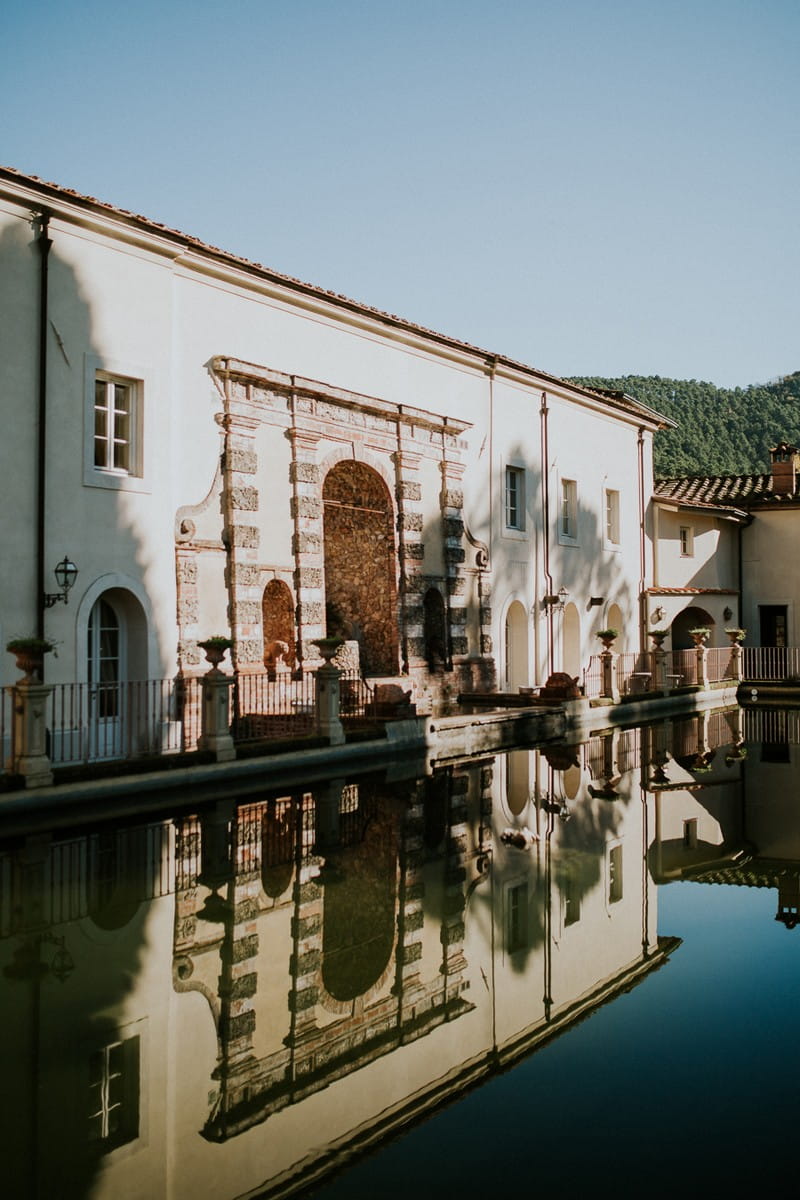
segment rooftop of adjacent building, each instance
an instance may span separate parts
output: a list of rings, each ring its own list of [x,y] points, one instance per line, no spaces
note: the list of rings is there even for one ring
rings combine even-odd
[[[654,499],[686,507],[730,510],[731,514],[744,510],[800,503],[800,450],[783,440],[770,450],[771,468],[770,473],[689,476],[657,479],[654,486]]]

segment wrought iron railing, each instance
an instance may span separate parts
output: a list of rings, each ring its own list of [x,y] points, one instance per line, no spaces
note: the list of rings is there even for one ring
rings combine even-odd
[[[744,646],[742,650],[742,679],[749,681],[782,681],[790,679],[800,679],[800,647],[766,647]]]
[[[173,754],[197,750],[202,731],[202,681],[200,677],[134,681],[119,683],[55,683],[47,700],[47,753],[54,767]],[[229,726],[235,743],[249,743],[272,739],[308,735],[315,730],[315,673],[309,671],[295,680],[288,675],[270,678],[267,672],[236,675],[229,691]],[[381,722],[393,715],[375,702],[374,688],[356,672],[340,673],[340,716],[346,727],[365,722]],[[5,769],[12,752],[12,690],[0,688],[0,774]]]

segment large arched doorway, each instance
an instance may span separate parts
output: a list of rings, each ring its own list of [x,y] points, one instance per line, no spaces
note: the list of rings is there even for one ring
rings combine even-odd
[[[507,612],[505,624],[504,667],[505,688],[509,691],[516,691],[518,688],[528,686],[528,647],[527,618],[525,609],[521,602],[515,600],[510,605]]]
[[[677,650],[690,649],[694,645],[694,641],[689,632],[690,629],[705,627],[711,628],[712,632],[710,643],[715,643],[713,634],[715,622],[708,612],[698,606],[690,606],[677,615],[671,625],[672,643],[672,649]]]
[[[378,473],[364,464],[347,460],[334,466],[327,475],[323,487],[324,515],[324,553],[327,633],[358,642],[361,670],[370,675],[392,675],[398,670],[398,646],[396,604],[396,561],[392,503],[387,487]]]
[[[291,592],[285,581],[274,579],[267,583],[262,598],[262,627],[265,665],[271,674],[282,666],[289,669],[295,669],[295,640],[294,607]]]
[[[580,676],[582,668],[580,640],[581,636],[580,625],[580,617],[576,606],[571,602],[566,605],[564,612],[562,629],[563,645],[563,670],[573,678]]]

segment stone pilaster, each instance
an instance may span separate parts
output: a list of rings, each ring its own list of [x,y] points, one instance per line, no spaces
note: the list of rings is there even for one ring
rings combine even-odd
[[[311,642],[325,635],[324,591],[324,548],[322,488],[321,468],[316,460],[319,433],[307,430],[293,429],[288,432],[292,443],[292,460],[290,468],[292,496],[294,577],[296,602],[297,652],[299,668],[320,658]]]
[[[466,465],[449,459],[444,459],[440,464],[442,475],[442,488],[440,496],[444,558],[447,588],[447,611],[449,650],[449,659],[466,656],[468,652],[465,560],[462,480]]]
[[[424,665],[425,659],[423,615],[420,593],[407,587],[408,576],[420,571],[424,557],[422,499],[419,472],[421,455],[403,449],[393,454],[396,476],[396,485],[398,553],[400,567],[399,616],[403,672],[407,673],[410,665]]]
[[[255,483],[258,461],[255,446],[255,434],[260,422],[255,418],[228,412],[221,420],[226,435],[223,490],[225,521],[224,537],[227,553],[230,634],[234,642],[232,655],[235,668],[240,671],[256,670],[263,667],[263,648],[261,610],[261,588],[257,564],[259,560],[260,532],[258,523],[259,495]],[[205,631],[207,636],[220,631]]]

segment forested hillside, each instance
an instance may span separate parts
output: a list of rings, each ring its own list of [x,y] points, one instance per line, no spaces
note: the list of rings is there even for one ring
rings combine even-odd
[[[583,386],[621,390],[677,422],[678,429],[655,434],[654,469],[657,477],[690,475],[762,472],[769,469],[769,448],[784,439],[800,446],[800,371],[767,384],[731,389],[718,388],[712,383],[630,375],[618,378],[583,377],[572,380]]]

